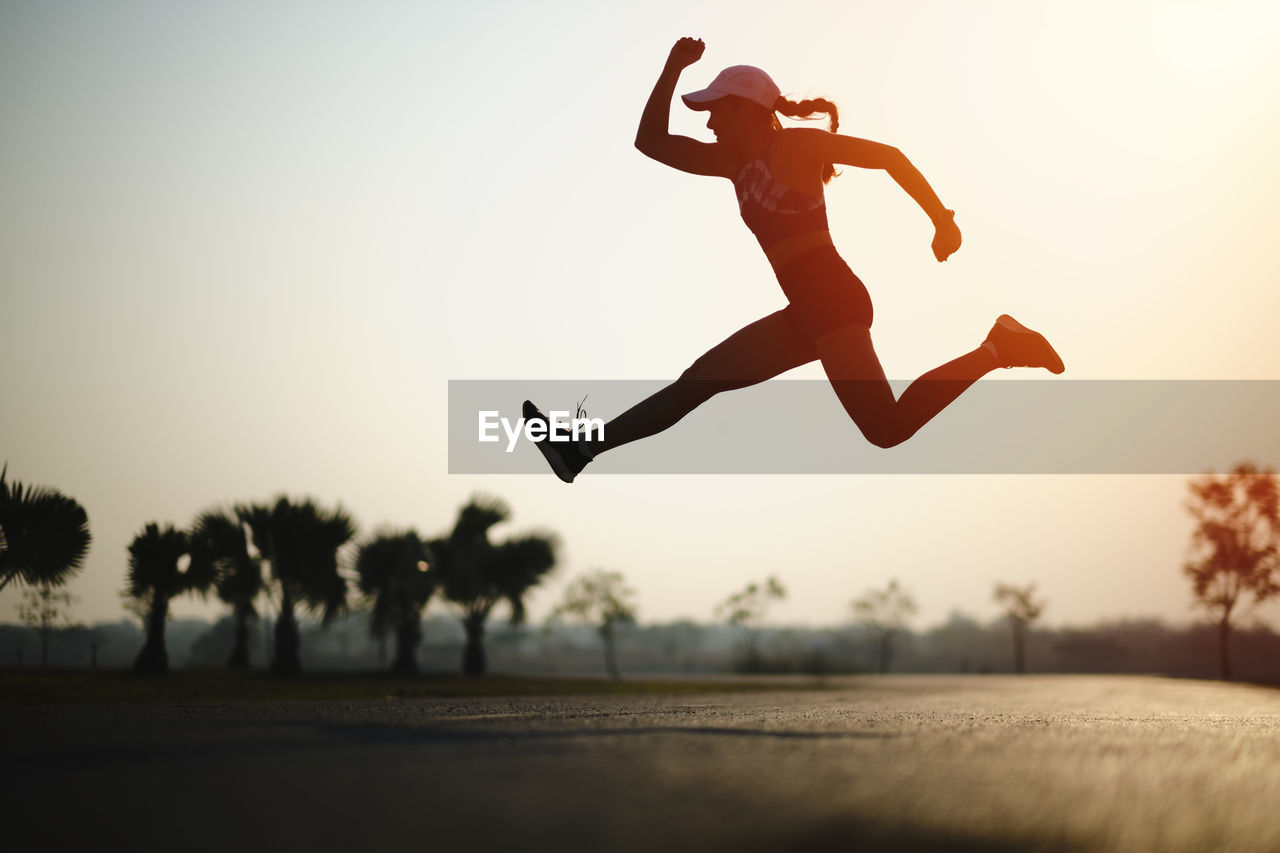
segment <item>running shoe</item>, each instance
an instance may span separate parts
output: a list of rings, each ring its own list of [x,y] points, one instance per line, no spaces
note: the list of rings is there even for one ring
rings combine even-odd
[[[531,401],[525,400],[523,406],[523,416],[527,422],[542,422],[545,426],[544,433],[545,437],[535,442],[537,447],[558,477],[566,483],[572,483],[577,476],[593,458],[579,447],[579,442],[574,440],[562,430],[556,441],[549,440],[551,432],[549,419]],[[585,414],[579,406],[579,416]]]
[[[1062,374],[1065,368],[1062,360],[1043,335],[1024,326],[1007,314],[1003,314],[998,317],[985,342],[991,344],[1002,367],[1043,367],[1055,374]]]

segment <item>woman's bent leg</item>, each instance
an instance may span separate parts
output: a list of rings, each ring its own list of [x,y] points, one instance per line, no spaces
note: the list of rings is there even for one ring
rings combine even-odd
[[[980,347],[924,374],[907,388],[899,399],[895,398],[874,350],[868,328],[850,326],[829,333],[818,340],[817,345],[824,369],[842,405],[869,442],[881,447],[892,447],[906,440],[980,378],[999,365],[988,349]]]
[[[818,358],[818,350],[796,332],[784,309],[744,327],[700,357],[676,381],[651,395],[606,424],[602,439],[588,443],[586,449],[593,455],[657,433],[669,428],[694,409],[718,393],[759,383]]]

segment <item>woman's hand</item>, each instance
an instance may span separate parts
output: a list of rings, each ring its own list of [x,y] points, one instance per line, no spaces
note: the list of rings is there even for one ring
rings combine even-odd
[[[932,242],[932,250],[935,257],[939,262],[943,262],[961,246],[962,239],[960,231],[954,221],[954,211],[947,211],[948,215],[935,223],[936,232]]]
[[[702,40],[686,37],[678,40],[672,48],[667,61],[667,68],[678,71],[684,69],[698,60],[702,55],[705,49],[705,45]]]

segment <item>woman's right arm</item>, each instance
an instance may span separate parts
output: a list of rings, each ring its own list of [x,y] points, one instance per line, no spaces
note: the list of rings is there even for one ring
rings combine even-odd
[[[661,74],[645,106],[635,140],[635,147],[649,157],[679,170],[700,175],[729,176],[729,171],[719,144],[701,142],[685,136],[674,135],[669,132],[670,106],[678,79],[683,69],[700,59],[705,46],[700,39],[682,38],[673,47]]]

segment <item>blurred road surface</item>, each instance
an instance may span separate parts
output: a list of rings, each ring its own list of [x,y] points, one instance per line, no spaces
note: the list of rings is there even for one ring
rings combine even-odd
[[[1,706],[0,831],[5,839],[38,838],[39,849],[220,850],[709,850],[713,851],[936,850],[1280,851],[1280,691],[1256,687],[1138,677],[889,676],[831,679],[829,690],[670,697],[589,697],[272,704]]]

